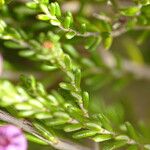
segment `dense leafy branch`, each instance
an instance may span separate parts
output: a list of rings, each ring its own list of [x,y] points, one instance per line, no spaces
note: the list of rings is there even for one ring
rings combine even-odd
[[[116,131],[111,122],[114,121],[107,117],[107,115],[102,113],[98,114],[92,114],[89,110],[89,93],[85,91],[81,84],[83,73],[86,73],[82,63],[77,60],[83,60],[76,50],[74,50],[73,44],[67,44],[66,39],[62,39],[64,32],[66,38],[70,40],[76,37],[78,38],[83,37],[78,41],[83,41],[85,37],[88,39],[86,44],[84,45],[86,49],[94,51],[97,49],[102,41],[105,49],[109,49],[114,38],[132,29],[139,30],[149,30],[147,7],[149,8],[149,2],[141,3],[140,2],[135,6],[121,9],[117,7],[119,10],[119,17],[115,20],[112,19],[104,15],[93,15],[97,18],[95,24],[100,22],[104,29],[102,31],[96,28],[96,24],[90,27],[91,23],[87,25],[81,21],[79,26],[80,30],[77,30],[73,22],[73,15],[69,12],[64,17],[59,5],[57,2],[50,2],[47,0],[35,0],[26,4],[29,8],[33,9],[38,19],[48,22],[54,27],[54,32],[41,32],[38,37],[29,34],[20,29],[16,30],[5,23],[4,19],[0,19],[0,37],[4,42],[5,47],[13,49],[19,49],[19,55],[27,58],[40,64],[38,68],[48,71],[56,70],[62,72],[63,78],[60,82],[58,80],[59,87],[49,92],[44,88],[43,84],[39,82],[32,76],[25,77],[23,74],[20,78],[21,81],[19,85],[16,85],[7,80],[0,80],[0,108],[10,113],[12,116],[0,110],[0,120],[17,125],[36,137],[27,136],[30,140],[41,143],[45,142],[58,149],[62,149],[66,150],[73,149],[89,149],[64,140],[58,132],[61,131],[66,134],[71,139],[79,139],[88,138],[94,141],[103,143],[103,149],[110,150],[116,149],[121,147],[125,147],[129,149],[145,149],[149,150],[150,146],[143,140],[143,136],[128,122],[118,125],[117,130]],[[141,73],[141,69],[133,69],[136,65],[130,66],[134,63],[129,63],[123,60],[123,68],[124,70],[140,76],[149,77],[149,69],[145,68],[146,72]],[[104,70],[106,70],[110,67],[106,60],[106,55],[111,57],[108,52],[102,54],[104,57]],[[147,23],[137,23],[139,19],[139,14],[145,15],[144,21]],[[88,65],[94,67],[93,62],[89,59],[84,59]],[[110,70],[113,72],[116,66],[114,59],[111,63],[112,67]],[[59,28],[63,33],[54,34],[58,29],[55,30],[55,26]],[[21,120],[15,118],[21,118],[29,119],[31,122]],[[117,21],[123,16],[125,16],[125,20]],[[114,6],[118,6],[115,1],[111,1]],[[136,22],[130,22],[132,17]],[[101,66],[95,68],[99,71]],[[4,1],[1,1],[1,5],[4,5]],[[93,55],[91,51],[87,54]],[[8,19],[10,23],[13,19]]]
[[[45,62],[43,67],[47,69],[55,69],[55,67],[60,69],[67,75],[68,81],[59,84],[62,89],[68,90],[75,99],[79,107],[72,103],[72,100],[67,101],[58,93],[56,91],[49,94],[45,91],[43,85],[35,81],[33,77],[28,78],[22,77],[22,82],[21,86],[15,87],[7,81],[1,82],[1,106],[8,107],[14,105],[15,109],[19,110],[18,115],[22,117],[34,118],[40,120],[44,120],[40,123],[52,128],[56,126],[66,125],[62,128],[66,132],[70,132],[77,131],[73,134],[73,138],[79,138],[91,137],[94,141],[99,142],[108,141],[113,139],[113,142],[117,141],[120,145],[115,145],[114,149],[119,146],[123,146],[127,144],[132,145],[142,145],[137,143],[137,136],[119,135],[114,132],[111,127],[109,122],[105,116],[101,115],[92,116],[88,114],[87,110],[88,106],[88,101],[89,97],[87,92],[81,92],[80,86],[81,76],[78,66],[75,65],[69,56],[63,52],[60,45],[58,41],[58,36],[51,33],[49,35],[51,41],[47,41],[42,46],[37,42],[32,40],[32,41],[28,43],[24,43],[24,41],[19,40],[18,42],[25,46],[28,46],[28,48],[32,48],[34,43],[34,50],[30,49],[30,51],[21,51],[20,54],[27,57],[36,58],[36,60]],[[45,135],[45,129],[38,126],[40,125],[38,120],[38,124],[33,120],[33,123],[38,130],[49,140],[55,143],[55,139],[48,134]],[[128,131],[133,130],[133,127],[127,123],[126,126]],[[11,95],[8,93],[12,93]],[[17,42],[17,40],[14,41]],[[7,90],[10,89],[10,91]]]

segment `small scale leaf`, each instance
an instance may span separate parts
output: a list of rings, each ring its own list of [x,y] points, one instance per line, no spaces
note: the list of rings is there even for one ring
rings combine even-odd
[[[82,70],[79,69],[75,70],[75,83],[78,88],[80,88],[81,78],[81,71]]]
[[[35,108],[39,108],[40,109],[44,108],[43,104],[38,101],[39,100],[34,99],[30,99],[28,102],[29,104]]]
[[[60,26],[61,24],[59,20],[57,19],[52,19],[51,18],[50,23],[55,26]]]
[[[26,5],[28,8],[35,9],[38,7],[37,3],[33,2],[30,2],[26,3]]]
[[[31,116],[36,112],[32,110],[25,111],[27,110],[23,111],[22,111],[17,114],[21,117],[29,117]]]
[[[106,134],[101,134],[103,135],[98,135],[93,138],[92,139],[96,142],[103,142],[111,139],[112,137],[112,135]]]
[[[59,119],[53,119],[49,120],[46,124],[48,126],[56,126],[65,124],[70,120],[62,118],[57,118]]]
[[[107,50],[108,49],[111,47],[113,41],[113,37],[109,35],[108,36],[104,38],[104,46]]]
[[[47,97],[49,101],[50,100],[53,105],[57,106],[58,105],[58,101],[57,100],[54,96],[49,94]]]
[[[47,143],[36,137],[30,134],[27,134],[26,132],[26,136],[28,140],[42,145],[49,145]]]
[[[83,104],[85,109],[88,109],[89,103],[89,96],[88,92],[83,92],[83,99],[82,97],[83,101]]]
[[[67,40],[68,39],[72,39],[76,34],[76,32],[72,31],[70,33],[69,31],[66,35]]]
[[[40,14],[36,17],[40,20],[44,20],[42,21],[50,20],[49,16],[44,14]]]
[[[55,143],[57,143],[57,140],[53,134],[54,133],[52,133],[47,130],[41,125],[38,123],[34,122],[33,124],[40,133],[46,138],[51,141]]]
[[[56,8],[55,3],[51,3],[49,6],[49,8],[51,15],[55,16],[56,12]]]
[[[67,132],[71,132],[79,130],[82,128],[82,125],[77,123],[77,124],[68,125],[64,127],[64,131]]]
[[[44,64],[41,66],[41,68],[42,70],[47,71],[52,71],[57,69],[57,67],[56,66],[52,66]]]
[[[5,40],[4,45],[9,48],[16,49],[24,48],[25,47],[15,42],[10,41],[6,41]]]
[[[25,57],[30,57],[34,55],[35,53],[35,51],[29,50],[23,50],[19,52],[19,55]]]
[[[95,123],[91,122],[89,122],[85,123],[85,124],[88,129],[96,130],[94,131],[99,131],[99,133],[102,129],[101,126]]]
[[[56,16],[60,17],[61,16],[61,12],[59,4],[56,2],[55,3],[56,15]]]
[[[43,114],[42,112],[40,113],[35,114],[35,116],[36,118],[41,120],[42,119],[49,119],[53,117],[53,116],[48,113],[44,112]]]
[[[25,104],[18,103],[20,104],[16,104],[15,107],[17,110],[32,110],[32,106],[28,104],[23,103]]]
[[[59,84],[62,89],[73,91],[75,90],[73,86],[74,85],[72,85],[68,83],[62,82]]]
[[[132,125],[128,122],[125,123],[129,136],[130,136],[130,137],[136,140],[138,139],[138,137],[137,133]]]
[[[115,139],[118,140],[124,140],[128,141],[129,139],[129,137],[125,135],[118,135],[120,136],[116,136]]]
[[[98,117],[100,121],[101,124],[102,122],[102,126],[107,129],[111,131],[112,131],[111,123],[110,122],[107,117],[102,114],[99,114]]]
[[[88,130],[84,130],[79,132],[78,132],[74,134],[73,133],[73,138],[78,139],[89,137],[93,136],[98,132],[96,131]]]
[[[70,16],[66,16],[66,17],[64,21],[64,26],[67,30],[70,26],[71,24],[71,17]]]
[[[64,55],[64,61],[67,68],[68,69],[70,70],[72,68],[71,57],[70,59],[69,55]]]
[[[106,144],[105,144],[103,149],[106,150],[117,150],[115,149],[120,148],[128,144],[127,143],[127,142],[123,140],[118,140],[120,141],[111,141]]]

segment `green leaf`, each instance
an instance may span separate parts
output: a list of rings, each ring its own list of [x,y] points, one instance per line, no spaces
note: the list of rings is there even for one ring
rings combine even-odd
[[[58,102],[56,98],[52,95],[49,94],[47,97],[50,102],[55,106],[58,106]]]
[[[138,7],[131,6],[133,7],[126,8],[122,10],[121,9],[121,14],[125,16],[134,16],[139,12],[140,8]]]
[[[122,147],[128,144],[126,143],[128,142],[121,140],[117,141],[111,141],[106,144],[105,144],[103,149],[106,150],[114,150]]]
[[[129,136],[130,136],[130,137],[136,140],[138,139],[138,137],[137,133],[132,125],[128,122],[125,123]]]
[[[67,90],[74,91],[75,89],[73,85],[69,83],[62,82],[59,84],[61,88]]]
[[[44,112],[40,112],[42,113],[36,113],[35,116],[36,118],[41,120],[42,119],[49,119],[53,117],[51,114]]]
[[[44,87],[41,83],[37,83],[36,85],[36,89],[39,94],[45,96],[46,94],[45,88]]]
[[[72,39],[76,34],[76,32],[72,31],[70,33],[69,31],[66,35],[67,40],[68,39]]]
[[[63,118],[59,118],[57,119],[53,119],[49,120],[46,124],[48,126],[56,126],[65,124],[70,120]]]
[[[60,17],[61,16],[61,12],[59,4],[56,2],[55,3],[56,15],[56,16]]]
[[[50,23],[55,26],[60,26],[61,24],[59,20],[57,19],[52,19],[51,18]]]
[[[79,130],[82,128],[82,125],[78,123],[77,124],[73,124],[65,126],[64,129],[65,132],[71,132]]]
[[[32,107],[33,105],[33,108],[37,108],[40,109],[44,108],[43,104],[37,100],[35,99],[31,99],[28,101],[28,105],[29,103]]]
[[[72,64],[70,56],[65,54],[64,57],[64,62],[68,70],[72,69]]]
[[[33,136],[34,135],[28,134],[26,132],[26,136],[28,140],[38,144],[44,145],[48,145],[48,144],[37,137]]]
[[[56,66],[52,66],[44,64],[42,66],[41,64],[41,69],[45,71],[52,71],[57,69],[57,67]]]
[[[88,92],[83,92],[83,97],[82,95],[83,99],[82,97],[83,101],[83,104],[85,109],[88,109],[89,103],[89,96]]]
[[[32,110],[32,106],[28,105],[30,104],[22,103],[23,104],[19,103],[15,105],[15,108],[18,110]]]
[[[79,132],[78,132],[74,134],[73,133],[73,138],[78,139],[89,137],[93,136],[98,132],[96,131],[88,130],[84,130]]]
[[[78,101],[81,105],[82,101],[82,98],[79,92],[75,92],[77,91],[73,92],[71,90],[71,95],[77,99],[77,103]]]
[[[4,44],[6,47],[13,49],[18,49],[23,48],[25,47],[15,42],[11,41],[5,41]]]
[[[34,113],[35,115],[35,111],[31,110],[25,111],[27,110],[23,111],[22,111],[17,114],[21,117],[29,117],[33,115]]]
[[[38,7],[37,3],[33,2],[28,2],[27,1],[26,6],[32,9],[34,9],[38,8]]]
[[[41,125],[39,123],[33,122],[33,124],[40,133],[47,139],[53,142],[53,143],[57,143],[57,140],[53,134],[53,133],[50,132]]]
[[[62,104],[64,102],[64,98],[56,91],[52,91],[52,93],[60,104]]]
[[[51,3],[48,8],[49,8],[51,15],[55,16],[56,12],[56,8],[55,3]]]
[[[39,3],[48,4],[49,2],[49,0],[38,0],[41,2]]]
[[[75,57],[73,58],[78,58],[79,56],[79,55],[75,48],[70,44],[64,44],[63,47],[66,52],[70,54],[70,56]]]
[[[119,135],[114,138],[117,140],[122,140],[126,141],[130,140],[128,136],[124,135]]]
[[[66,17],[64,21],[64,28],[68,29],[70,27],[71,23],[71,17],[70,16],[66,16]]]
[[[88,129],[94,130],[100,132],[103,130],[99,124],[91,122],[89,122],[85,123],[85,124]]]
[[[102,135],[98,135],[92,138],[95,142],[103,142],[111,139],[112,137],[112,135],[106,134],[107,135],[103,134]]]
[[[44,14],[40,14],[36,17],[40,20],[44,20],[42,21],[50,20],[50,17],[47,15]]]
[[[79,109],[75,107],[71,106],[73,105],[67,104],[65,106],[67,111],[70,115],[71,116],[77,120],[81,122],[84,122],[85,120],[85,118],[83,116],[83,112]]]
[[[98,116],[98,120],[99,118],[101,125],[102,123],[102,126],[108,130],[112,131],[111,123],[110,122],[107,117],[102,114],[99,114]]]
[[[109,49],[111,46],[113,41],[113,37],[109,35],[108,34],[105,38],[104,36],[104,45],[105,49]]]
[[[19,55],[25,57],[30,57],[34,55],[35,53],[35,51],[29,50],[22,50],[24,51],[19,51]]]
[[[68,11],[67,14],[67,16],[71,17],[71,25],[73,22],[73,18],[72,13]]]
[[[80,88],[81,78],[81,71],[82,70],[79,69],[75,70],[75,83],[78,88]]]

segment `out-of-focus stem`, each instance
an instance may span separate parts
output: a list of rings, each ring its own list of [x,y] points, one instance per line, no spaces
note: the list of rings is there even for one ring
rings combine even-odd
[[[32,123],[26,120],[20,119],[18,119],[5,112],[1,110],[0,111],[0,120],[4,121],[5,122],[13,124],[27,132],[33,135],[42,140],[53,147],[59,150],[90,150],[90,148],[85,147],[81,145],[77,144],[67,140],[58,138],[58,143],[53,144],[52,142],[46,139],[38,133],[36,129],[32,126]]]

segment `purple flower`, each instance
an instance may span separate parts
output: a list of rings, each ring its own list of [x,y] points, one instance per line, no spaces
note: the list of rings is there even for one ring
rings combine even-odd
[[[3,64],[3,59],[1,53],[0,54],[0,76],[2,74]]]
[[[21,130],[16,127],[12,125],[6,125],[4,126],[0,126],[0,150],[27,150],[27,141],[23,134]]]

